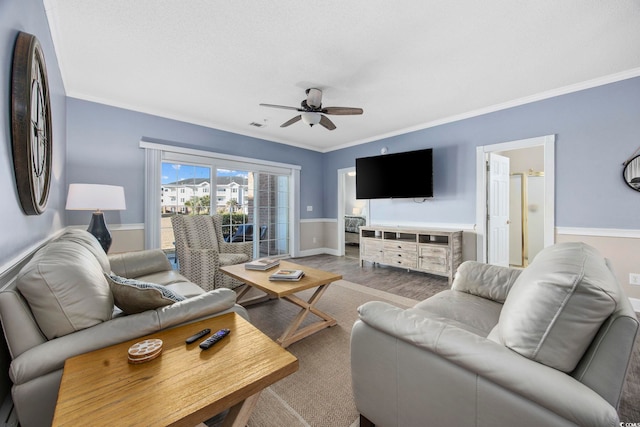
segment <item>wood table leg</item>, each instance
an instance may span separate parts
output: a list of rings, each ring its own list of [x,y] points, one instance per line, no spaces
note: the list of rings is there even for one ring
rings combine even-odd
[[[259,392],[230,408],[228,413],[223,422],[222,427],[245,427],[247,424],[252,412],[256,405],[261,392]]]
[[[337,323],[336,319],[315,307],[315,305],[329,286],[329,284],[319,286],[309,300],[305,301],[294,295],[285,296],[282,298],[301,307],[300,311],[282,335],[277,341],[282,347],[286,348],[291,344],[300,340],[320,330],[336,325]],[[310,312],[324,320],[313,323],[299,330],[300,325]]]
[[[265,293],[257,296],[245,299],[241,299],[252,289],[252,286],[245,284],[243,289],[237,294],[236,302],[244,307],[254,304],[263,302],[268,300],[272,298],[269,294]]]

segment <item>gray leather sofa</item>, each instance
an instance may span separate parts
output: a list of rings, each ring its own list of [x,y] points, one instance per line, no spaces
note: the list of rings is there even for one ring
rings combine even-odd
[[[233,311],[248,319],[247,311],[237,304],[235,291],[222,289],[206,292],[174,271],[163,252],[158,249],[107,256],[95,238],[86,231],[71,230],[39,249],[17,275],[0,294],[0,319],[11,358],[9,376],[13,384],[11,392],[21,427],[39,427],[51,425],[64,363],[67,358],[183,324]],[[182,301],[134,314],[124,315],[114,305],[114,299],[105,273],[160,284],[187,298]]]
[[[362,426],[472,426],[476,427],[515,426],[619,426],[617,407],[638,328],[637,317],[605,259],[593,248],[581,243],[563,243],[544,249],[524,271],[467,261],[460,266],[450,290],[441,292],[409,309],[401,309],[382,302],[371,302],[359,307],[359,319],[354,325],[351,338],[351,360],[353,391]]]

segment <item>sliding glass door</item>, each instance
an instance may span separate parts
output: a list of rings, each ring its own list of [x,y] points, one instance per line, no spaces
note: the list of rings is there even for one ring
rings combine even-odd
[[[291,254],[290,248],[292,216],[292,179],[291,172],[273,167],[180,154],[164,153],[161,168],[159,227],[160,231],[160,246],[171,260],[175,262],[175,241],[170,218],[175,215],[205,215],[218,214],[222,216],[222,231],[226,242],[253,242],[253,258],[263,257],[283,256]]]

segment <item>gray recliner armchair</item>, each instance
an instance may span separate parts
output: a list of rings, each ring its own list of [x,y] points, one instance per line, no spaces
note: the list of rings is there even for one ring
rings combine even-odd
[[[605,259],[591,247],[581,243],[563,243],[544,249],[524,271],[467,261],[459,267],[451,290],[441,292],[409,309],[401,309],[382,302],[371,302],[359,307],[360,319],[354,325],[351,338],[352,383],[357,408],[361,415],[361,426],[472,426],[477,427],[510,426],[619,426],[617,408],[638,329],[638,318]]]

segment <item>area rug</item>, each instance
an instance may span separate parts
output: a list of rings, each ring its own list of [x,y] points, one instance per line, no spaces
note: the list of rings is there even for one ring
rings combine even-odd
[[[350,356],[350,334],[352,326],[357,319],[357,307],[369,301],[385,301],[404,308],[413,306],[418,301],[341,280],[331,284],[317,305],[319,309],[337,318],[338,325],[320,331],[289,346],[288,350],[299,359],[299,370],[263,391],[248,424],[249,427],[310,427],[357,427],[359,415],[355,407],[351,387]],[[272,339],[277,339],[300,309],[289,302],[275,299],[248,307],[252,323]],[[309,298],[313,291],[306,291],[296,295]],[[319,319],[309,314],[305,324]]]

